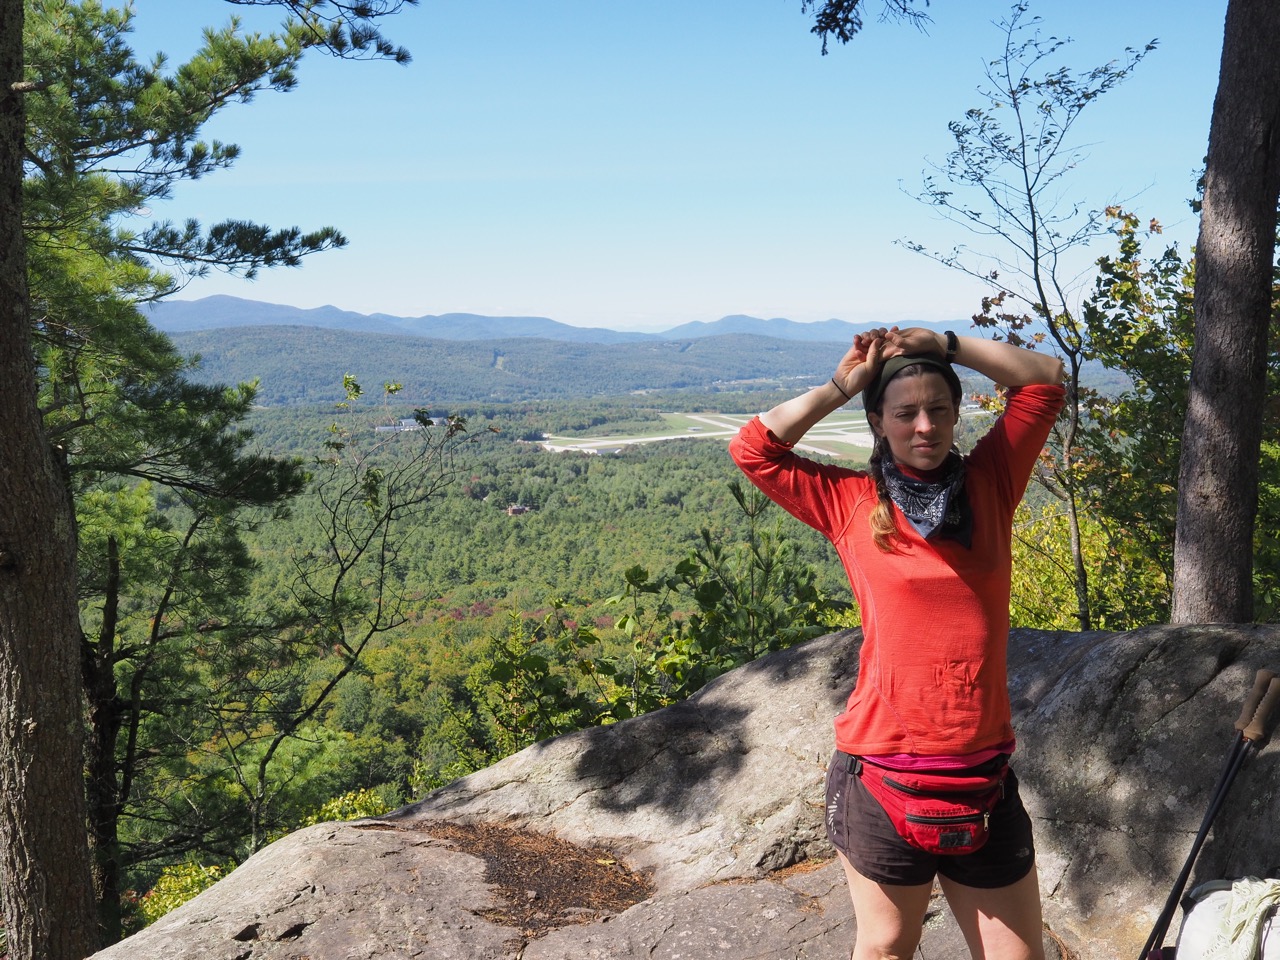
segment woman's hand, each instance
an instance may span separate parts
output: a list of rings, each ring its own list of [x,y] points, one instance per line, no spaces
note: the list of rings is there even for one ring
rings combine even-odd
[[[882,362],[897,351],[885,352],[890,347],[888,337],[897,328],[876,328],[855,335],[852,346],[838,363],[834,379],[843,391],[851,397],[862,391],[874,377]]]
[[[847,402],[866,387],[875,376],[884,360],[902,351],[889,340],[897,331],[896,327],[870,329],[856,335],[850,348],[839,362],[832,380],[799,396],[783,402],[761,415],[760,420],[777,438],[787,443],[797,443],[812,426]]]
[[[946,357],[946,341],[943,335],[925,328],[916,327],[902,330],[894,328],[887,334],[886,339],[893,348],[893,352],[886,354],[885,359],[894,355],[911,355],[936,354],[940,359]]]

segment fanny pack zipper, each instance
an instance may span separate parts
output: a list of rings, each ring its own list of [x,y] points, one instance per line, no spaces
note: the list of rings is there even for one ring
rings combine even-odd
[[[973,814],[950,816],[931,816],[915,814],[906,814],[905,818],[908,822],[927,825],[950,824],[977,824],[980,820],[984,832],[989,832],[990,813],[982,813],[980,814]]]

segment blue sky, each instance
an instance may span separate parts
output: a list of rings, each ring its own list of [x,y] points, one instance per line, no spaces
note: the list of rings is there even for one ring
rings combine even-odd
[[[344,63],[309,55],[296,90],[229,108],[207,128],[207,136],[239,144],[244,153],[234,168],[181,188],[153,217],[248,218],[278,227],[335,225],[350,238],[348,248],[311,257],[302,268],[264,272],[254,281],[218,276],[194,282],[178,296],[187,300],[218,293],[277,303],[409,316],[453,312],[544,316],[579,326],[655,330],[736,313],[810,321],[834,317],[864,324],[962,319],[976,310],[982,286],[894,243],[913,239],[937,250],[973,240],[914,199],[928,163],[941,161],[953,143],[946,124],[979,104],[984,64],[1001,50],[1009,2],[934,0],[928,32],[874,19],[852,43],[823,55],[797,0],[654,0],[629,4],[579,0],[426,0],[385,24],[386,34],[412,50],[413,64]],[[1225,0],[1040,0],[1031,5],[1045,33],[1073,39],[1060,61],[1073,68],[1092,67],[1156,38],[1160,44],[1130,79],[1084,112],[1076,137],[1088,156],[1063,194],[1092,208],[1123,200],[1145,218],[1156,217],[1185,249],[1197,227],[1186,206],[1204,155],[1220,54]],[[137,53],[166,52],[175,63],[193,51],[204,25],[222,25],[235,12],[250,28],[270,29],[265,11],[209,0],[134,0]]]

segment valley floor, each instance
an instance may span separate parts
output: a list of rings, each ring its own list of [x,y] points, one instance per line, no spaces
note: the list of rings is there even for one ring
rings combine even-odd
[[[733,436],[751,417],[739,415],[707,414],[668,414],[661,425],[655,425],[655,432],[625,436],[575,437],[546,436],[541,445],[550,452],[574,451],[599,454],[615,452],[629,445],[679,439],[715,439],[724,441]],[[859,414],[831,416],[812,429],[797,449],[803,452],[839,458],[850,457],[863,459],[863,451],[872,448],[872,439],[866,420]]]

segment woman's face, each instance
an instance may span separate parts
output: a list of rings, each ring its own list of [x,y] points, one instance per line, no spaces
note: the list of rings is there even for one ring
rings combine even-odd
[[[880,414],[870,413],[868,419],[876,435],[886,437],[893,456],[896,462],[918,472],[930,471],[942,465],[953,444],[954,428],[958,420],[958,410],[946,380],[940,373],[930,371],[918,376],[897,376],[885,387]]]

